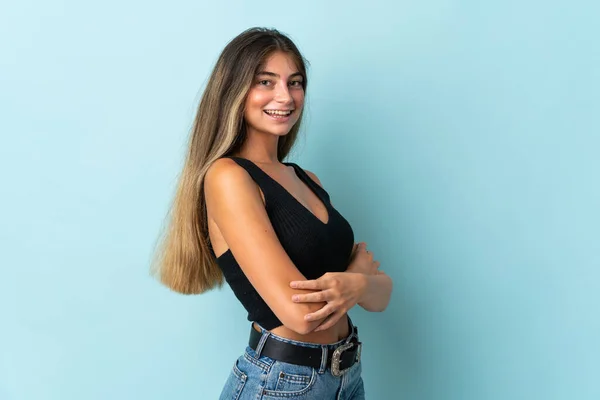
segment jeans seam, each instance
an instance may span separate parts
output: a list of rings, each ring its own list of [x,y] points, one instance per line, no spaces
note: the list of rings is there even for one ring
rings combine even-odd
[[[246,352],[244,354],[244,359],[247,361],[260,368],[265,372],[269,372],[271,367],[271,365],[253,357]]]

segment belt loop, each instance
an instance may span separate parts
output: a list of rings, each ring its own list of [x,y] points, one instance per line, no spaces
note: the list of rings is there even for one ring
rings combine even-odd
[[[327,367],[328,354],[328,350],[329,350],[327,345],[322,345],[321,348],[322,351],[320,369],[319,367],[318,373],[322,375],[325,371]]]
[[[347,315],[349,325],[349,329],[350,333],[344,342],[345,344],[349,343],[352,339],[352,338],[356,336],[357,338],[358,332],[357,327],[353,324],[351,319],[349,315]]]
[[[261,339],[260,339],[256,349],[255,350],[257,360],[260,356],[264,346],[271,333],[271,332],[267,330],[263,330],[262,333]]]

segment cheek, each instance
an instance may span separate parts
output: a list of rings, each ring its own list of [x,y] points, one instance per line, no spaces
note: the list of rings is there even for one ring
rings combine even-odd
[[[269,96],[265,92],[259,91],[251,91],[248,95],[246,102],[246,108],[248,109],[257,108],[261,108],[265,106],[270,100]]]
[[[262,110],[269,100],[265,100],[265,95],[259,91],[251,91],[246,98],[245,105],[244,118],[246,122],[252,124],[257,124],[261,122],[262,116]]]
[[[299,91],[299,93],[295,94],[293,97],[295,105],[295,106],[297,109],[301,109],[303,108],[304,98],[304,93],[303,91]]]

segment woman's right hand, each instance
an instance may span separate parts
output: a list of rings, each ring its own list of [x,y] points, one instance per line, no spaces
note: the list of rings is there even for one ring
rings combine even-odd
[[[354,249],[348,266],[345,272],[349,272],[362,273],[368,275],[377,275],[380,262],[373,259],[373,253],[365,248],[367,243],[361,242],[354,245]]]

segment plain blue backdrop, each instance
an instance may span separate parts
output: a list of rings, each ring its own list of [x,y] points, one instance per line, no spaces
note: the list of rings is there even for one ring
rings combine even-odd
[[[463,400],[600,399],[600,210],[600,84],[599,7],[593,1],[307,1],[299,2],[113,1],[96,2],[21,0],[0,5],[0,265],[0,400],[215,399],[250,330],[246,315],[228,287],[199,296],[181,296],[159,285],[147,273],[151,254],[172,195],[201,91],[220,51],[231,38],[250,26],[275,27],[290,35],[310,62],[307,119],[299,145],[290,159],[317,173],[338,209],[352,222],[358,241],[366,241],[395,283],[392,301],[386,313],[352,312],[364,339],[364,377],[368,399]]]

